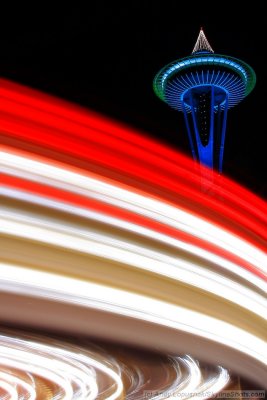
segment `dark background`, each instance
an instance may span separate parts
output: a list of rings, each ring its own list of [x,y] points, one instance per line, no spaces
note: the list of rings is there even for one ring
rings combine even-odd
[[[253,67],[257,76],[256,88],[242,103],[229,111],[224,158],[224,174],[235,179],[263,197],[267,197],[266,117],[267,113],[265,104],[266,82],[266,64],[262,59],[267,56],[265,28],[264,2],[258,1],[251,5],[251,9],[245,9],[242,1],[236,14],[231,7],[236,3],[212,3],[169,1],[88,1],[79,6],[79,3],[55,9],[55,5],[41,4],[30,5],[10,3],[8,8],[1,9],[0,24],[0,72],[1,76],[63,98],[98,111],[137,128],[185,153],[190,154],[190,150],[182,114],[171,109],[154,95],[152,88],[152,81],[158,70],[171,61],[190,54],[197,38],[200,26],[203,26],[208,39],[216,53],[227,54],[241,59]]]

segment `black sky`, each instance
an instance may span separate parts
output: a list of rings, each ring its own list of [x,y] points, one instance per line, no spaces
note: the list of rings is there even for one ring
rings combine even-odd
[[[242,183],[263,197],[267,198],[266,113],[266,64],[262,59],[266,56],[265,39],[264,2],[258,2],[255,8],[234,13],[230,4],[214,3],[204,5],[199,2],[197,7],[191,2],[169,1],[112,1],[108,0],[75,4],[57,9],[41,3],[31,6],[12,4],[8,10],[2,8],[0,20],[0,72],[1,76],[83,105],[127,123],[148,133],[151,137],[155,137],[190,155],[190,151],[183,119],[183,115],[171,109],[154,95],[152,88],[152,81],[158,70],[171,61],[190,54],[196,40],[200,26],[203,26],[209,41],[216,53],[227,54],[241,59],[253,67],[257,76],[256,88],[242,103],[229,111],[224,161],[224,173]]]

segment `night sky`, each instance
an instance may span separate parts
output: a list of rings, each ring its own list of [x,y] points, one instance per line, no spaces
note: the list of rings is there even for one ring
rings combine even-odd
[[[230,6],[222,8],[222,3],[212,3],[214,7],[200,3],[196,9],[192,1],[187,8],[179,1],[139,1],[88,1],[86,6],[71,5],[56,9],[40,4],[25,8],[25,5],[10,5],[9,10],[1,9],[0,26],[0,72],[1,76],[85,106],[133,126],[185,153],[191,154],[182,114],[173,110],[155,96],[152,87],[152,82],[155,75],[163,66],[172,61],[190,54],[197,38],[200,26],[203,26],[206,35],[215,52],[239,58],[251,65],[255,70],[257,77],[256,88],[244,101],[229,111],[226,138],[224,161],[224,173],[244,184],[256,193],[266,198],[267,194],[266,106],[266,66],[262,59],[266,51],[264,25],[265,13],[263,9],[264,2],[257,2],[257,8],[233,15]]]

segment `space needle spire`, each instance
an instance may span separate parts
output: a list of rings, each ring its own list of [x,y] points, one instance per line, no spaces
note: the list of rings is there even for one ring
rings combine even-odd
[[[200,31],[197,40],[193,49],[192,54],[197,53],[203,52],[207,52],[214,53],[214,52],[207,39],[204,32],[203,28],[201,26]]]

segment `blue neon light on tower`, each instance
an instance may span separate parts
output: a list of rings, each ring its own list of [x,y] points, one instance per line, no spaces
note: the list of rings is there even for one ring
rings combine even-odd
[[[222,172],[222,167],[227,115],[227,110],[238,103],[253,90],[256,82],[256,76],[252,68],[241,60],[228,56],[215,54],[206,38],[202,27],[191,56],[180,59],[169,64],[159,71],[154,80],[153,86],[156,95],[170,106],[184,113],[185,121],[193,156],[197,160],[202,164]]]

